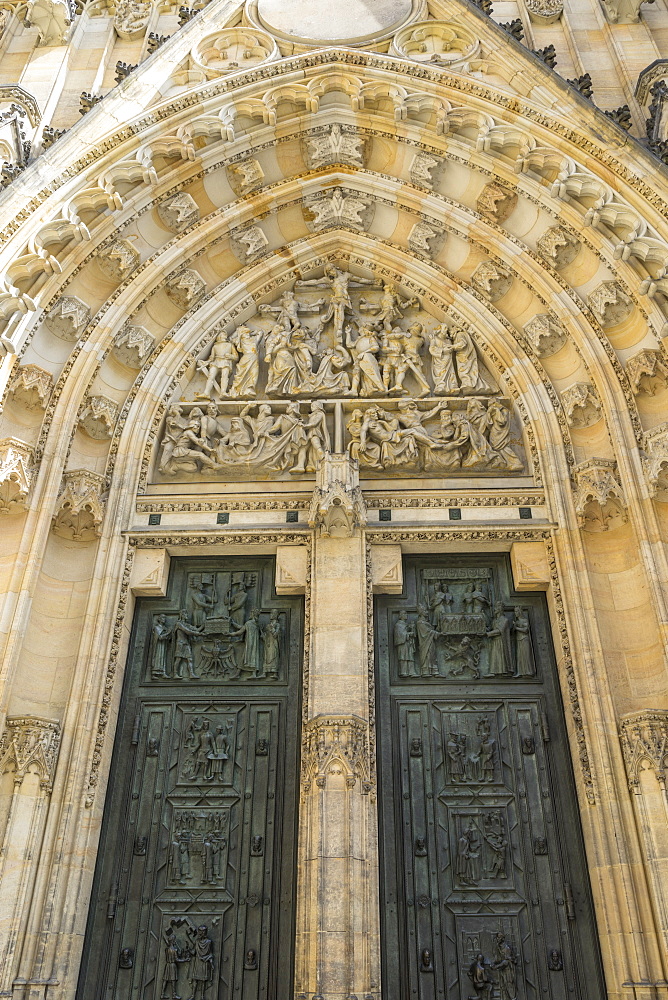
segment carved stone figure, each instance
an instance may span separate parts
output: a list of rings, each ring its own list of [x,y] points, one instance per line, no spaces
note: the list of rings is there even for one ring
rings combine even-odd
[[[406,610],[401,610],[394,625],[393,638],[398,664],[398,673],[400,677],[408,677],[415,676],[415,646],[416,634],[414,626],[408,622]]]
[[[375,280],[358,277],[339,269],[332,265],[327,265],[324,270],[324,277],[320,279],[299,280],[297,286],[306,287],[329,288],[329,305],[321,321],[321,327],[333,320],[335,338],[338,343],[342,343],[346,312],[352,310],[352,303],[349,290],[350,286],[376,285]]]
[[[429,622],[427,609],[421,606],[418,610],[416,629],[418,647],[419,675],[423,677],[434,676],[438,674],[435,658],[435,642],[439,633]]]
[[[259,350],[262,339],[262,332],[252,331],[248,326],[239,326],[230,337],[230,341],[240,354],[230,395],[237,396],[255,396],[257,391],[257,383],[259,375]]]
[[[230,341],[228,334],[223,331],[217,337],[212,346],[208,359],[204,362],[199,362],[198,369],[206,376],[206,385],[201,397],[206,399],[223,397],[227,395],[229,390],[234,364],[239,358],[238,350]]]
[[[206,925],[200,925],[197,929],[195,936],[191,936],[189,977],[192,994],[190,1000],[204,1000],[206,991],[213,980],[214,962],[212,942],[208,936],[208,929]]]
[[[259,609],[255,606],[251,611],[249,619],[236,630],[229,630],[232,638],[243,638],[243,652],[240,664],[241,671],[255,678],[265,677],[260,651]]]
[[[377,356],[380,349],[380,342],[372,328],[364,325],[360,328],[357,338],[353,339],[351,327],[347,327],[346,346],[353,356],[353,365],[351,391],[352,395],[369,395],[384,393],[385,389],[378,363]]]
[[[199,674],[195,674],[192,645],[192,637],[202,633],[202,627],[195,627],[190,622],[190,616],[187,611],[181,610],[174,628],[175,643],[173,679],[197,678]]]
[[[153,642],[151,664],[151,675],[153,679],[168,678],[167,667],[167,645],[172,633],[171,629],[167,624],[166,615],[160,614],[153,620],[152,632]]]
[[[278,679],[280,659],[281,625],[279,618],[279,613],[277,609],[272,609],[269,620],[262,631],[262,637],[264,642],[263,673],[268,679]]]
[[[518,961],[514,949],[503,933],[499,932],[495,936],[495,953],[492,968],[497,974],[500,1000],[517,1000],[517,972],[516,968]]]
[[[507,407],[496,398],[488,404],[485,424],[488,431],[488,438],[491,449],[501,461],[501,466],[510,472],[523,470],[523,462],[516,454],[511,444],[510,437],[510,413]]]
[[[490,998],[492,993],[494,982],[490,977],[488,972],[489,966],[486,962],[482,953],[478,952],[466,973],[470,980],[475,993],[476,998]]]
[[[188,418],[183,418],[179,407],[172,407],[168,416],[165,436],[163,440],[163,451],[160,470],[170,475],[174,475],[178,472],[195,473],[205,469],[216,469],[216,463],[209,453],[211,449],[205,438],[201,436],[201,422],[204,412],[197,406],[191,410]]]
[[[359,304],[360,311],[371,315],[374,323],[382,325],[383,329],[388,333],[391,329],[394,321],[402,318],[404,311],[410,307],[419,305],[419,300],[415,296],[408,298],[401,295],[393,284],[387,282],[382,285],[382,291],[379,299],[376,303],[361,297]]]
[[[450,332],[460,391],[464,393],[485,391],[489,388],[481,374],[476,347],[470,334],[461,327],[454,327]]]
[[[514,610],[513,629],[515,635],[516,657],[516,677],[531,677],[535,675],[535,665],[529,619],[525,611],[517,605]]]
[[[299,329],[301,324],[299,314],[304,312],[309,313],[317,313],[325,303],[325,299],[320,299],[312,303],[298,301],[293,290],[286,290],[281,297],[277,304],[268,304],[260,305],[259,312],[263,315],[275,315],[278,324],[287,332]]]
[[[504,613],[503,604],[498,601],[494,606],[494,613],[491,629],[486,633],[489,640],[489,676],[509,676],[512,672],[510,665],[511,661],[510,648],[510,622]]]
[[[446,324],[440,324],[433,333],[429,342],[429,353],[431,357],[432,376],[434,383],[434,392],[438,395],[455,395],[460,391],[454,364],[454,347],[449,329]]]

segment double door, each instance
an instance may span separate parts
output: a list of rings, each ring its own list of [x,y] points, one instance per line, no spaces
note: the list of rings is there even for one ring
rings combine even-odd
[[[605,991],[562,707],[543,594],[514,593],[506,556],[406,559],[404,596],[377,598],[376,612],[381,848],[381,879],[384,1000],[543,1000],[600,1000]]]
[[[274,595],[272,559],[173,560],[167,598],[138,601],[118,726],[77,1000],[153,1000],[175,998],[260,1000],[292,994],[302,639],[302,600]]]

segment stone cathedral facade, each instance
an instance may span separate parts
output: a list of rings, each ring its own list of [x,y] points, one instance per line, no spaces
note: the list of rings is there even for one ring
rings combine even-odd
[[[668,8],[662,0],[198,0],[1,0],[0,10],[0,997],[34,1000],[668,1000],[668,667],[668,354]]]

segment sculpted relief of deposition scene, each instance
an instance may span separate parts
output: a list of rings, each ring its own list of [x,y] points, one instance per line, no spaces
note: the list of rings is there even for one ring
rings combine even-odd
[[[407,297],[392,283],[361,277],[328,263],[320,276],[300,280],[273,302],[260,305],[256,316],[236,328],[220,327],[180,401],[168,407],[156,475],[162,482],[196,475],[217,478],[258,478],[267,473],[291,476],[315,473],[326,452],[348,452],[365,474],[408,473],[519,475],[526,467],[520,431],[508,399],[501,397],[497,381],[487,368],[471,333],[451,318],[442,323],[426,312],[418,296]]]

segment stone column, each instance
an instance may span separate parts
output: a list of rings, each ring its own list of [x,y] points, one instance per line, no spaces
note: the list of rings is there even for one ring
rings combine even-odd
[[[345,455],[327,455],[320,470],[309,519],[315,533],[312,557],[309,676],[306,696],[302,764],[302,792],[300,814],[296,971],[296,996],[301,1000],[345,1000],[349,997],[375,998],[380,996],[377,825],[374,770],[370,755],[369,730],[369,682],[367,601],[365,544],[362,527],[366,516],[355,469]]]

